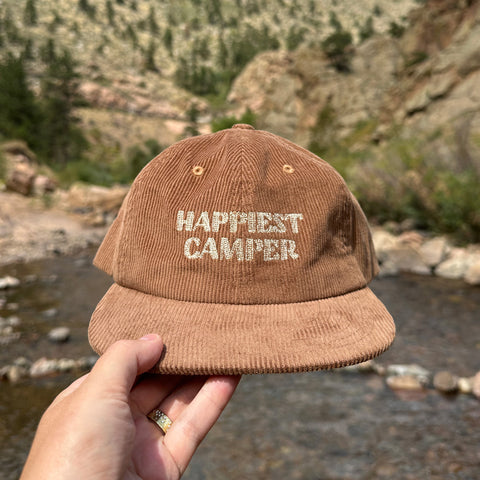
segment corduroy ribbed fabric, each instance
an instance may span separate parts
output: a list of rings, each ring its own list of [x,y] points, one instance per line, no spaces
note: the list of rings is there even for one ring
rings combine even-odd
[[[161,336],[165,344],[164,355],[154,371],[165,373],[198,374],[288,372],[330,368],[364,361],[385,351],[394,339],[395,329],[391,316],[367,286],[378,270],[367,221],[360,207],[341,177],[330,165],[306,150],[278,136],[241,124],[231,129],[187,139],[171,146],[150,162],[135,179],[118,215],[98,251],[94,264],[114,277],[115,283],[96,308],[88,328],[91,346],[100,354],[114,341],[154,332]]]

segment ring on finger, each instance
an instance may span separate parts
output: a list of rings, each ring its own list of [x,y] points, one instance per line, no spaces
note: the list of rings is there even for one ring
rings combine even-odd
[[[151,412],[147,414],[147,417],[154,422],[161,429],[164,434],[166,434],[172,424],[172,421],[164,412],[157,408],[154,408]]]

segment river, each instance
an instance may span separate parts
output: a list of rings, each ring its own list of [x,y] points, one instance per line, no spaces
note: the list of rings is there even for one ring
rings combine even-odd
[[[371,374],[339,370],[298,374],[245,376],[220,420],[199,449],[184,477],[191,480],[230,479],[249,479],[371,480],[375,479],[414,480],[420,479],[445,480],[455,479],[472,480],[480,478],[480,402],[471,395],[443,395],[431,389],[418,393],[395,392],[386,386],[384,378]],[[384,365],[417,363],[434,372],[445,369],[462,376],[470,376],[480,369],[480,289],[459,282],[430,277],[404,275],[374,280],[372,288],[388,307],[397,322],[397,337],[392,347],[377,360]],[[21,332],[20,340],[0,348],[0,367],[23,355],[32,361],[44,356],[51,358],[76,358],[93,354],[86,339],[89,314],[112,281],[106,275],[92,267],[90,253],[71,258],[64,257],[0,268],[0,276],[13,275],[21,280],[21,287],[0,293],[0,298],[18,306],[16,311],[0,310],[0,316],[17,315],[22,321],[15,329]],[[0,479],[11,480],[18,478],[41,413],[59,391],[74,379],[72,374],[43,379],[22,381],[16,384],[0,382]],[[47,338],[48,331],[59,325],[71,328],[71,338],[66,344],[51,344]]]

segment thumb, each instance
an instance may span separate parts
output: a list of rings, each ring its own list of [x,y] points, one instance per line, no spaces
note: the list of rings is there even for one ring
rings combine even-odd
[[[137,376],[147,371],[154,366],[159,359],[163,349],[163,343],[159,336],[155,334],[149,334],[138,340],[120,340],[111,345],[99,359],[89,375],[87,381],[85,382],[99,391],[105,390],[111,392],[112,388],[116,391],[128,395],[135,382]]]

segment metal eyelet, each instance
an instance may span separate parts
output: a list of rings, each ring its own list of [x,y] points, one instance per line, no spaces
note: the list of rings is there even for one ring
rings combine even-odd
[[[283,170],[285,173],[289,173],[290,174],[294,172],[295,171],[293,167],[290,165],[287,164],[283,165]]]
[[[195,166],[194,168],[193,166],[192,172],[194,175],[199,176],[203,174],[204,170],[205,169],[201,166]]]

